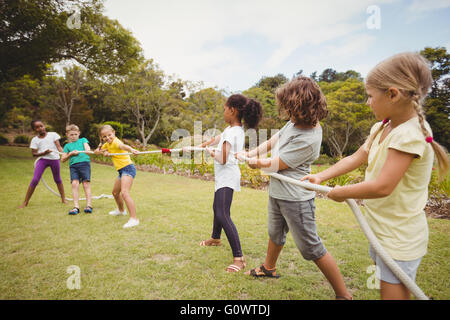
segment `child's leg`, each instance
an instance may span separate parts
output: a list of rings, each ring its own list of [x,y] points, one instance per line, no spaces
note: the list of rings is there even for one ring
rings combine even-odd
[[[132,198],[131,197],[130,192],[133,182],[134,179],[130,176],[126,175],[122,175],[121,180],[121,193],[123,200],[125,203],[128,209],[131,218],[137,219],[136,218],[136,209],[135,204]]]
[[[123,199],[121,193],[121,179],[119,178],[117,178],[114,184],[113,190],[112,191],[112,195],[113,195],[117,205],[120,212],[123,212],[124,210],[124,206]]]
[[[54,181],[56,184],[60,193],[62,202],[67,204],[68,203],[65,197],[65,193],[64,188],[60,174],[60,164],[59,160],[49,160],[50,162],[50,167],[52,171]]]
[[[87,206],[92,207],[92,199],[91,188],[90,181],[83,181],[83,186],[85,193],[86,198]]]
[[[74,203],[74,207],[79,208],[79,180],[72,180],[72,184],[71,182],[72,188],[72,194]]]
[[[336,297],[346,299],[352,299],[351,295],[348,291],[346,287],[342,276],[336,262],[332,256],[327,252],[324,256],[314,261],[321,271],[325,276],[330,283],[334,291],[335,291]]]
[[[27,190],[24,202],[19,206],[17,207],[19,208],[23,208],[27,206],[32,195],[33,194],[36,187],[30,184]]]
[[[34,191],[40,180],[44,171],[48,165],[47,161],[44,159],[40,159],[40,160],[36,162],[35,169],[33,175],[33,177],[27,190],[24,202],[19,207],[19,208],[23,208],[27,206],[32,195],[33,195]]]
[[[241,248],[239,236],[236,227],[231,219],[230,210],[232,201],[233,193],[233,189],[226,187],[217,190],[215,194],[215,216],[214,221],[215,221],[212,239],[220,239],[220,233],[214,235],[214,232],[220,231],[219,224],[224,230],[226,235],[232,249],[233,257],[241,257],[243,256]]]
[[[410,291],[402,284],[394,284],[380,280],[380,291],[381,299],[384,300],[409,300],[410,298]]]
[[[283,245],[278,245],[274,243],[270,238],[269,240],[268,247],[266,256],[264,264],[264,267],[269,270],[273,269],[276,267],[276,263],[281,252],[283,248]]]

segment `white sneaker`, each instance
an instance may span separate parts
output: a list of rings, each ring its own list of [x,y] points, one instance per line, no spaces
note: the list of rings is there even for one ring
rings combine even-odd
[[[113,211],[111,211],[110,210],[109,215],[116,216],[121,215],[125,215],[123,216],[127,215],[126,209],[125,208],[123,212],[121,212],[118,208]]]
[[[123,225],[123,228],[128,228],[133,227],[139,225],[139,221],[138,219],[130,218],[127,223]]]

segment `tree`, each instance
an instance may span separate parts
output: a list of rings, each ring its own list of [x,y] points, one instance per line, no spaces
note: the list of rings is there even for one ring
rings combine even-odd
[[[375,120],[370,108],[365,103],[366,99],[365,90],[363,82],[352,78],[345,81],[338,81],[332,84],[324,82],[318,84],[328,92],[326,96],[329,113],[327,117],[321,123],[324,129],[324,141],[328,146],[333,156],[342,158],[347,149],[356,147],[362,144]],[[333,91],[327,90],[326,86],[332,86]]]
[[[289,81],[289,79],[285,76],[280,73],[276,75],[271,77],[265,76],[260,79],[256,84],[255,86],[259,88],[261,88],[270,92],[275,93],[275,90],[280,86],[285,83]]]
[[[168,95],[162,88],[164,81],[164,73],[155,66],[151,60],[141,65],[139,69],[128,76],[114,86],[113,95],[108,97],[107,100],[115,109],[133,115],[129,120],[135,125],[140,136],[140,140],[145,148],[149,140],[154,133],[160,121],[163,108],[167,105]]]
[[[56,113],[62,113],[62,118],[64,121],[66,126],[72,123],[72,113],[74,110],[75,105],[81,101],[83,96],[81,89],[84,85],[86,81],[86,72],[79,67],[75,66],[69,68],[64,68],[64,78],[54,77],[48,77],[45,82],[44,89],[44,99],[47,106],[52,107]]]
[[[432,47],[427,47],[419,53],[423,56],[431,63],[431,68],[433,81],[430,94],[423,104],[427,119],[432,128],[434,136],[438,141],[448,149],[450,148],[450,80],[449,76],[450,68],[450,55],[444,47],[430,48]]]
[[[79,0],[42,0],[38,1],[18,0],[0,0],[0,83],[7,81],[12,81],[28,74],[35,78],[42,78],[50,63],[73,59],[98,74],[126,74],[142,60],[142,50],[137,40],[116,21],[111,20],[102,15],[102,1],[98,0],[87,1]],[[79,8],[81,21],[80,25],[74,28],[69,28],[68,21],[72,12],[67,11],[70,6]]]

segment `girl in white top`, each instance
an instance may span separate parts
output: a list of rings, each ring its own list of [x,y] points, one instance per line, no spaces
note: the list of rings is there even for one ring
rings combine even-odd
[[[328,197],[336,201],[342,201],[349,198],[364,199],[366,218],[373,232],[383,247],[410,278],[414,280],[422,257],[427,253],[428,229],[424,208],[426,204],[434,154],[437,158],[440,174],[442,178],[448,169],[448,158],[443,148],[433,140],[431,128],[427,122],[421,105],[432,83],[431,72],[427,61],[417,53],[401,53],[383,61],[370,71],[366,79],[367,102],[378,120],[384,120],[374,125],[366,142],[358,151],[318,174],[306,176],[300,180],[307,179],[311,182],[318,183],[351,171],[366,163],[368,164],[364,182],[341,187],[337,186],[328,193]],[[410,299],[410,292],[389,269],[370,247],[370,255],[379,269],[381,299]]]
[[[226,272],[237,272],[241,270],[245,267],[245,260],[241,248],[238,232],[230,216],[230,208],[234,191],[240,191],[240,179],[241,173],[238,165],[238,161],[233,154],[244,149],[245,136],[242,124],[242,119],[248,128],[255,128],[261,120],[262,114],[262,108],[259,102],[248,98],[240,94],[234,94],[229,97],[224,106],[224,119],[229,125],[222,134],[200,145],[199,147],[218,145],[218,151],[209,151],[214,160],[215,178],[215,193],[213,206],[214,212],[213,230],[211,238],[200,243],[201,246],[216,246],[220,245],[221,230],[223,228],[232,249],[234,259],[232,264],[226,268]]]
[[[55,132],[46,132],[45,126],[41,120],[33,120],[31,123],[31,127],[38,134],[31,141],[30,146],[33,157],[41,157],[36,163],[32,181],[29,186],[23,203],[18,208],[23,208],[27,206],[32,195],[41,178],[44,171],[47,167],[51,168],[54,180],[58,188],[63,203],[67,204],[67,202],[62,181],[60,174],[60,157],[58,152],[64,152],[59,142],[60,136]]]

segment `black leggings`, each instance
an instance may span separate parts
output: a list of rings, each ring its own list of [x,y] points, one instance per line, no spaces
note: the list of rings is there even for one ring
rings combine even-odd
[[[214,239],[220,239],[222,228],[223,228],[227,237],[233,253],[233,257],[243,257],[238,233],[236,228],[230,216],[230,209],[232,201],[233,195],[233,189],[228,187],[224,187],[219,189],[215,192],[214,199],[213,207],[214,213],[214,217],[212,237]]]

